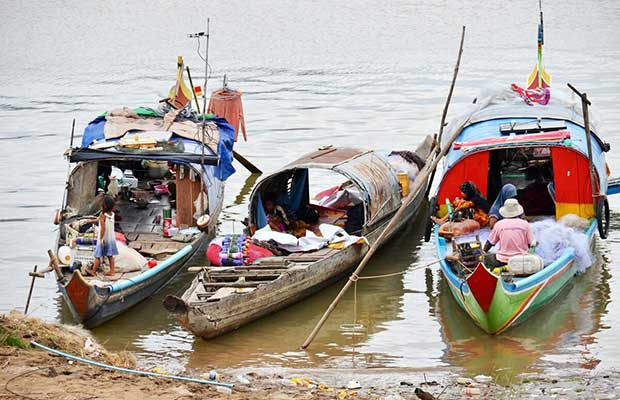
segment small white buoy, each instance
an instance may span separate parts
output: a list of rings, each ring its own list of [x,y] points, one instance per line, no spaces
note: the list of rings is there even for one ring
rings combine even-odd
[[[203,230],[207,228],[211,220],[210,216],[207,214],[200,216],[197,220],[197,225],[199,229]]]

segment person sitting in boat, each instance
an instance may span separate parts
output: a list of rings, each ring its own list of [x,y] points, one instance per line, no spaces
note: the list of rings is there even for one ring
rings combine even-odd
[[[506,265],[509,259],[514,256],[528,253],[530,247],[534,242],[534,237],[531,227],[527,221],[523,219],[524,213],[524,209],[519,203],[517,199],[509,198],[499,210],[502,219],[496,222],[483,249],[485,253],[484,259],[484,263],[487,268],[492,269]],[[489,253],[489,249],[497,244],[496,253]]]
[[[488,203],[474,183],[470,181],[466,181],[461,184],[460,189],[462,198],[457,197],[452,204],[454,208],[453,213],[467,213],[466,210],[472,210],[473,212],[472,218],[479,223],[481,228],[489,224],[489,219],[488,213],[490,208]],[[434,222],[440,225],[448,221],[450,216],[447,215],[440,219],[434,216],[430,217]]]
[[[527,180],[534,181],[527,185],[524,189],[519,191],[519,198],[528,216],[529,215],[555,215],[555,204],[548,191],[548,183],[545,179],[542,172],[538,166],[531,166],[526,169],[525,174]]]
[[[276,205],[274,201],[272,196],[268,196],[264,203],[264,207],[267,218],[267,222],[272,230],[280,232],[286,232],[293,228],[292,227],[291,221],[288,216],[284,209],[281,205]]]
[[[504,204],[507,199],[513,198],[517,198],[517,191],[516,187],[512,184],[505,184],[500,191],[495,201],[492,205],[488,213],[489,217],[489,227],[492,229],[497,221],[501,220],[503,218],[499,212],[500,209]]]

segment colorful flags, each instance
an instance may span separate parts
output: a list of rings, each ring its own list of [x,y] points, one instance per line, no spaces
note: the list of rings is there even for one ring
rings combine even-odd
[[[527,85],[527,89],[545,88],[549,88],[551,84],[551,77],[544,68],[542,60],[542,48],[544,41],[544,33],[543,22],[542,9],[540,12],[540,23],[538,26],[538,46],[537,63],[534,67],[528,78]]]
[[[524,100],[527,104],[531,106],[535,103],[539,104],[544,105],[548,104],[550,97],[550,89],[547,87],[536,87],[528,89],[524,89],[513,83],[511,86],[512,90],[518,93]]]

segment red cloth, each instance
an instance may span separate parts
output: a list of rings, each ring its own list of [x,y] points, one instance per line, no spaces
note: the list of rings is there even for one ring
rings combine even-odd
[[[247,264],[252,264],[256,260],[260,258],[273,256],[274,254],[272,252],[251,242],[247,248]]]
[[[234,91],[226,89],[221,89],[212,93],[209,103],[207,111],[209,113],[215,114],[226,119],[229,124],[235,129],[235,143],[238,139],[239,127],[242,131],[244,140],[247,142],[247,137],[244,119],[243,108],[241,99],[242,93],[238,91]]]
[[[513,91],[517,92],[523,99],[526,103],[531,106],[535,103],[540,103],[538,104],[545,105],[549,103],[550,97],[550,90],[546,87],[541,88],[539,87],[527,89],[523,89],[516,84],[512,83],[511,87]]]
[[[221,246],[217,244],[212,243],[208,246],[207,253],[207,257],[211,264],[212,265],[216,266],[220,266],[221,264],[220,251],[221,253],[222,248]]]

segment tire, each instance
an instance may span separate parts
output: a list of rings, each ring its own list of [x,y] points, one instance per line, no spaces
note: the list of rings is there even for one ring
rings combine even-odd
[[[602,239],[606,239],[608,236],[610,221],[610,213],[608,201],[606,197],[598,202],[596,213],[597,223],[599,234]]]
[[[429,216],[427,220],[424,235],[424,240],[425,242],[429,242],[434,223],[431,219],[431,215],[432,216],[436,215],[437,209],[436,197],[432,197],[430,200],[429,209]]]

